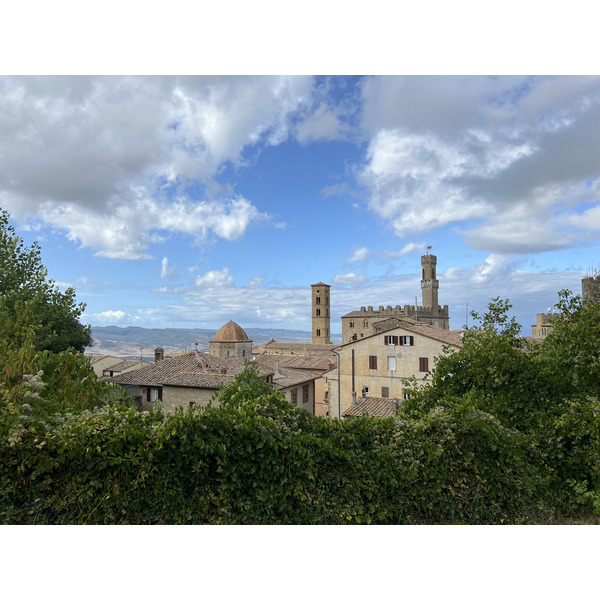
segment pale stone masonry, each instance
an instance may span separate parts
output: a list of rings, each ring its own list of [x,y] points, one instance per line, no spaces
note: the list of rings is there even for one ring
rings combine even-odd
[[[330,394],[330,417],[342,416],[362,396],[402,400],[406,396],[408,381],[414,376],[419,383],[423,381],[427,373],[434,369],[434,359],[443,352],[445,346],[456,349],[462,347],[461,332],[453,332],[430,325],[415,325],[398,318],[391,318],[384,321],[374,323],[368,336],[350,341],[337,348],[339,359],[338,369],[339,377],[339,399],[334,393]],[[338,384],[332,377],[332,385]]]
[[[312,295],[312,344],[330,344],[330,285],[319,282],[319,283],[311,285]]]

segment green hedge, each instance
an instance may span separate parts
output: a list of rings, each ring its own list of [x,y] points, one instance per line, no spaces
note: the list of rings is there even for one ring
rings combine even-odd
[[[422,419],[411,420],[366,418],[338,421],[314,417],[274,395],[169,415],[159,412],[141,413],[127,406],[112,405],[59,418],[52,424],[28,424],[26,417],[2,450],[0,517],[3,523],[173,524],[182,523],[238,524],[441,523],[520,523],[545,509],[549,482],[538,460],[531,460],[532,449],[525,436],[501,426],[492,416],[479,412],[437,408]]]

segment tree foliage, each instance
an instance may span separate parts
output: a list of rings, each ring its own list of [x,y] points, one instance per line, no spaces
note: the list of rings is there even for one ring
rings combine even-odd
[[[41,260],[41,250],[36,241],[28,248],[9,223],[9,214],[0,208],[0,319],[17,320],[23,311],[28,311],[29,325],[35,328],[35,347],[37,351],[49,350],[56,353],[69,349],[81,352],[92,343],[90,327],[79,322],[85,308],[84,303],[77,304],[74,289],[69,287],[64,293],[60,291],[54,281],[48,278],[48,273]]]

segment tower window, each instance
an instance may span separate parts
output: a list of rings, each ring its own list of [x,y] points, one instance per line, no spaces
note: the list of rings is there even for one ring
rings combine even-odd
[[[350,321],[349,326],[350,328],[354,328],[355,326],[355,325],[354,321]]]
[[[316,331],[316,336],[319,337],[320,337],[321,333],[321,331],[322,330],[318,329]]]
[[[320,309],[316,309],[316,316],[320,316],[321,315],[321,311]]]
[[[316,305],[320,305],[320,299],[321,301],[320,297],[316,297],[315,301]]]

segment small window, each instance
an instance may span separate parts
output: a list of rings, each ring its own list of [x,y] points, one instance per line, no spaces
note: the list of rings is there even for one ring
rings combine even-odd
[[[316,305],[320,305],[321,301],[320,297],[316,297],[315,301]]]
[[[297,389],[293,389],[291,393],[291,400],[293,405],[297,405],[297,399],[298,391]]]
[[[367,320],[364,320],[363,323],[363,328],[368,328],[369,324]]]
[[[192,401],[189,402],[189,407],[191,408],[195,406],[196,402]]]
[[[355,323],[354,321],[350,321],[349,326],[350,328],[354,328],[355,327]]]
[[[420,372],[427,372],[429,371],[428,364],[428,358],[426,357],[420,357],[419,360],[419,368]]]
[[[388,371],[396,371],[396,357],[394,356],[388,356],[387,360],[388,366]]]
[[[321,315],[321,311],[318,307],[316,310],[316,316],[320,316]]]
[[[388,335],[389,336],[384,336],[384,344],[386,345],[390,345],[394,346],[399,344],[399,340],[398,336]]]
[[[369,356],[369,369],[377,370],[377,356]]]
[[[399,345],[410,346],[414,346],[414,337],[412,336],[400,336],[399,339]]]
[[[410,394],[407,392],[403,392],[403,400],[408,400],[410,398]]]
[[[321,332],[320,329],[317,329],[316,332],[316,336],[319,337],[321,336]]]
[[[381,396],[383,398],[389,398],[389,387],[382,387]]]
[[[308,385],[304,385],[303,388],[303,403],[307,403],[309,400],[309,387]]]

